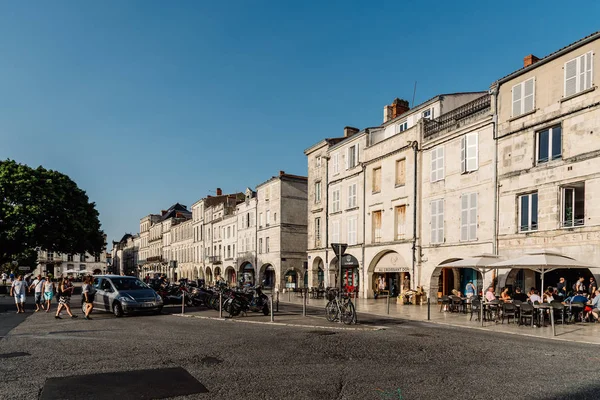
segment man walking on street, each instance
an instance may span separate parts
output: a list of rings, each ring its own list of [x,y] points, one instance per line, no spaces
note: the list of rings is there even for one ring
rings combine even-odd
[[[7,276],[6,272],[3,272],[2,275],[2,283],[5,287],[6,284],[6,281],[8,276]]]
[[[39,274],[29,287],[29,292],[31,292],[32,288],[34,289],[36,310],[34,311],[37,312],[41,309],[44,310],[43,290],[45,282],[45,279],[42,278]]]
[[[26,294],[26,285],[23,280],[23,276],[19,275],[16,280],[12,282],[10,293],[11,296],[14,296],[17,309],[17,313],[24,313],[24,306]]]

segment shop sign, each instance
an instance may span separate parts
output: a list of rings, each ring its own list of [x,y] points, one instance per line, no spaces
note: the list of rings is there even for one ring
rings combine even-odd
[[[375,272],[388,273],[389,273],[410,272],[408,267],[404,267],[386,266],[378,266],[375,270]]]

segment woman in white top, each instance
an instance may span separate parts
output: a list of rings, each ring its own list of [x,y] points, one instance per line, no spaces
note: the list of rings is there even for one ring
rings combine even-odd
[[[55,286],[53,282],[52,281],[50,276],[47,276],[43,287],[44,295],[44,300],[45,298],[47,304],[45,313],[46,312],[47,314],[50,310],[51,305],[51,301],[53,298],[55,290]]]
[[[82,294],[84,302],[84,312],[85,316],[83,317],[87,320],[90,320],[89,314],[93,311],[93,302],[96,290],[93,286],[93,278],[90,276],[86,276],[83,281],[84,283],[82,287]]]

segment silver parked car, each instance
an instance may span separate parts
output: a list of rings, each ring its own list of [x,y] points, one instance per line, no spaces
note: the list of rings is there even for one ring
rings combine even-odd
[[[152,312],[159,314],[163,307],[163,300],[155,291],[139,279],[135,277],[128,276],[108,275],[102,275],[100,276],[94,276],[94,286],[96,290],[94,301],[93,301],[95,309],[111,312],[117,317],[121,317],[124,313],[143,312]]]

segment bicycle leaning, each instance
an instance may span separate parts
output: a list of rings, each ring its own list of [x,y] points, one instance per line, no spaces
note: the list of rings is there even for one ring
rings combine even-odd
[[[345,324],[349,325],[357,321],[355,307],[348,293],[342,293],[342,297],[338,296],[338,290],[329,289],[326,293],[326,297],[329,301],[326,306],[326,316],[328,321],[333,322],[340,321]]]

